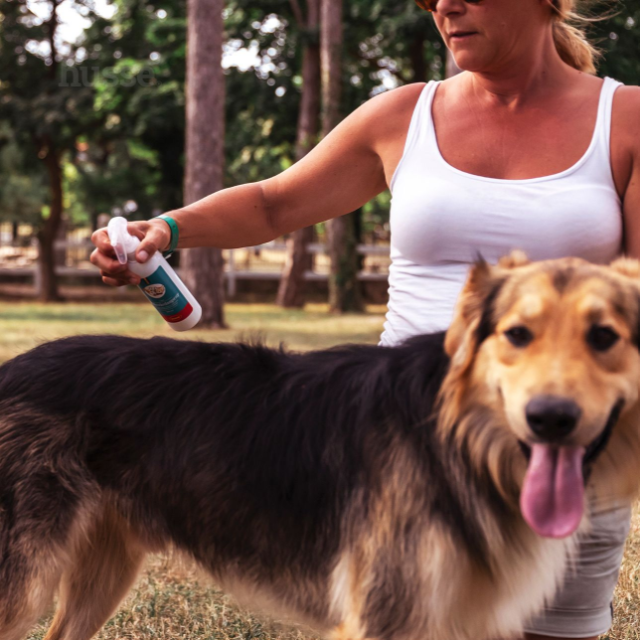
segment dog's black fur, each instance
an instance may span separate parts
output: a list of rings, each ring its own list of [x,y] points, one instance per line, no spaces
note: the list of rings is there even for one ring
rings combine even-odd
[[[398,429],[420,449],[431,480],[440,485],[437,514],[460,530],[464,498],[452,494],[442,462],[444,456],[434,439],[432,408],[449,361],[442,348],[443,334],[415,338],[399,348],[352,346],[299,355],[245,344],[210,344],[157,338],[142,340],[111,336],[84,336],[47,343],[0,367],[0,406],[25,406],[55,421],[25,421],[11,434],[11,448],[3,434],[3,458],[0,462],[0,502],[6,515],[17,500],[15,484],[6,475],[18,466],[32,443],[59,437],[61,448],[70,441],[87,473],[100,488],[117,492],[130,518],[152,522],[154,531],[196,555],[197,559],[215,569],[216,557],[266,571],[284,563],[314,572],[313,564],[337,547],[343,504],[368,473],[373,473]],[[53,472],[46,495],[61,513],[77,499],[69,487],[63,489]],[[3,518],[0,543],[5,548],[13,530]],[[62,436],[48,432],[62,421],[74,432]],[[476,545],[472,531],[464,543]]]
[[[344,510],[356,490],[367,492],[395,439],[408,440],[418,452],[431,486],[425,489],[426,510],[448,527],[481,563],[485,553],[467,487],[462,487],[434,435],[433,405],[448,365],[442,333],[412,339],[400,347],[349,346],[302,354],[242,344],[212,344],[155,338],[147,340],[110,336],[82,336],[46,343],[0,367],[0,408],[25,408],[25,414],[0,431],[0,548],[5,559],[0,565],[0,584],[12,583],[12,562],[6,561],[24,518],[50,524],[48,543],[61,543],[85,494],[95,490],[114,496],[116,508],[133,527],[159,545],[169,542],[191,554],[211,572],[222,575],[228,566],[268,584],[285,566],[293,577],[326,584],[331,568],[327,562],[340,548]],[[318,610],[304,611],[312,619],[327,617],[326,603]]]

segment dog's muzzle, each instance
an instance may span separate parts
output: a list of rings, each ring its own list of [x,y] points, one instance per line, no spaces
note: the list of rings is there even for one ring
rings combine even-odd
[[[605,448],[610,438],[614,428],[619,418],[624,405],[624,400],[620,399],[614,405],[610,413],[604,428],[601,432],[587,447],[583,460],[583,466],[588,470]],[[531,457],[531,446],[521,440],[517,440],[523,454],[528,463]],[[560,414],[559,420],[561,424],[559,431],[565,430],[565,436],[572,431],[574,427],[569,428],[570,417],[562,426],[563,415]],[[544,438],[541,433],[535,431],[532,426],[532,431],[548,442],[553,442],[561,439],[562,436],[555,434],[548,438]]]
[[[573,400],[553,395],[539,395],[530,400],[525,409],[525,413],[528,424],[533,433],[544,441],[549,442],[560,441],[569,435],[575,428],[582,414],[582,410]]]
[[[536,402],[529,403],[527,407],[527,420],[540,439],[530,446],[520,443],[528,458],[528,467],[523,484],[520,499],[521,512],[525,520],[534,531],[543,537],[564,538],[576,532],[582,520],[584,509],[584,489],[591,465],[605,448],[624,405],[621,399],[615,404],[600,435],[586,447],[573,444],[562,444],[563,439],[574,430],[581,412],[573,402],[543,396]],[[541,434],[546,434],[547,438],[543,439]]]

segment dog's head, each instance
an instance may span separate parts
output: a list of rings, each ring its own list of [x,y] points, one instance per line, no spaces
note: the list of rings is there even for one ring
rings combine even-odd
[[[452,361],[443,389],[444,427],[458,425],[487,461],[492,457],[488,449],[519,444],[520,470],[512,466],[508,474],[519,488],[521,513],[532,528],[543,536],[563,537],[575,532],[583,517],[585,479],[591,477],[593,486],[609,499],[630,495],[640,479],[640,411],[639,407],[640,367],[639,339],[640,317],[640,262],[622,258],[607,266],[598,266],[576,258],[530,263],[523,254],[515,252],[493,267],[480,260],[474,265],[460,297],[453,322],[446,336],[445,348]],[[505,482],[505,468],[498,462],[491,471],[498,484]],[[477,426],[472,417],[474,412],[493,417],[484,420],[480,433],[471,433]]]

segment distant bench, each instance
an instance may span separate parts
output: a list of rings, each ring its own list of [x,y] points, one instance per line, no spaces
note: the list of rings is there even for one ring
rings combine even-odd
[[[231,299],[236,293],[236,282],[241,280],[246,281],[279,281],[282,275],[281,270],[263,271],[248,269],[238,269],[235,260],[235,250],[226,250],[225,270],[224,275],[228,295]],[[96,268],[84,268],[59,265],[55,267],[55,274],[60,277],[97,279],[100,275]],[[38,288],[39,273],[35,265],[16,267],[0,267],[0,279],[4,276],[26,278],[33,278],[34,287]],[[377,255],[384,256],[389,254],[389,247],[384,245],[371,245],[359,244],[356,251],[361,255]],[[56,251],[84,248],[91,251],[94,245],[89,241],[79,241],[56,241],[55,246]],[[388,275],[386,271],[375,272],[363,270],[358,273],[358,280],[366,282],[387,282]],[[286,252],[286,243],[275,241],[244,249],[252,251],[266,250]],[[323,282],[329,278],[327,273],[308,270],[303,274],[306,281],[317,282]],[[309,253],[318,255],[326,253],[326,245],[319,243],[312,243],[306,246]],[[180,268],[175,270],[180,274]]]

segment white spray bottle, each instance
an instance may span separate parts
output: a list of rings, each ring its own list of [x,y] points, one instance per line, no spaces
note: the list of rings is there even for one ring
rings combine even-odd
[[[162,255],[158,250],[144,263],[136,262],[135,252],[140,243],[139,239],[128,232],[126,219],[118,215],[110,220],[107,227],[109,238],[119,262],[127,265],[130,271],[141,277],[139,287],[147,298],[171,328],[177,331],[185,331],[195,326],[201,318],[202,308]]]

